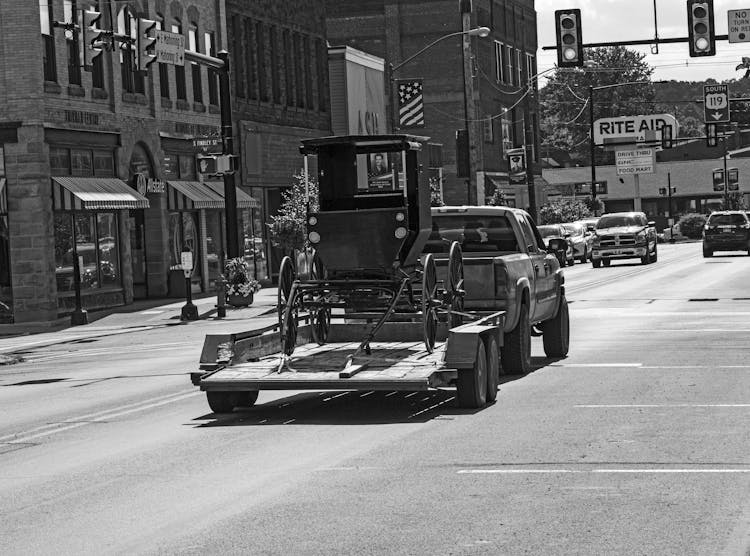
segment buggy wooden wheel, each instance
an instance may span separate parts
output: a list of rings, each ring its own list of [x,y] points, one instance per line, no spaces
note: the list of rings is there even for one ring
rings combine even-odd
[[[289,297],[295,277],[294,267],[290,257],[286,256],[282,259],[280,266],[278,282],[277,305],[279,324],[281,325],[285,309],[288,303]]]
[[[325,306],[313,308],[310,312],[311,331],[314,341],[320,345],[325,345],[330,330],[331,314],[331,307]],[[310,279],[316,281],[325,279],[325,269],[322,260],[316,252],[312,259]],[[316,301],[320,299],[320,295]]]
[[[295,277],[295,272],[291,257],[285,256],[282,260],[280,267],[279,274],[277,300],[277,308],[279,323],[279,330],[283,352],[287,355],[291,355],[295,347],[297,335],[297,313],[296,300],[292,298],[292,293]]]
[[[435,296],[437,292],[437,274],[434,259],[430,253],[424,259],[422,276],[421,309],[423,328],[423,337],[427,351],[433,353],[436,338],[437,326],[437,318],[435,304]]]
[[[463,323],[464,299],[464,274],[462,250],[460,244],[454,240],[451,246],[449,254],[448,279],[447,288],[449,296],[450,310],[450,316],[449,327],[452,328],[459,326]]]

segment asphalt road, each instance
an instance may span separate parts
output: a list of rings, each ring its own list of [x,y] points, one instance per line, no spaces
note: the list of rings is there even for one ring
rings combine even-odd
[[[540,339],[533,340],[535,372],[503,381],[496,403],[480,411],[458,410],[451,390],[430,393],[308,392],[261,392],[257,407],[218,418],[184,374],[196,367],[204,333],[238,325],[211,321],[25,350],[26,362],[0,369],[0,554],[697,554],[750,555],[750,257],[731,254],[703,260],[698,243],[660,246],[659,263],[645,266],[623,262],[599,270],[585,264],[566,269],[572,333],[570,357],[555,362],[544,358]]]

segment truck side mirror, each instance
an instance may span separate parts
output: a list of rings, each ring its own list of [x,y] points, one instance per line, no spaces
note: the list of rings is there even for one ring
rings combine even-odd
[[[655,222],[653,221],[649,221],[648,224],[649,227],[655,227]]]

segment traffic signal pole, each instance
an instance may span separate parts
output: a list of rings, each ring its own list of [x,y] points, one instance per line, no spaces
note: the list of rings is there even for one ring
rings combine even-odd
[[[222,155],[233,155],[234,148],[229,75],[230,68],[229,61],[229,53],[225,50],[218,52],[218,57],[185,50],[185,60],[198,63],[216,70],[219,76],[219,83],[222,147]],[[223,173],[225,205],[225,217],[227,244],[227,258],[235,258],[240,256],[239,235],[237,212],[235,173],[234,166],[229,171]]]

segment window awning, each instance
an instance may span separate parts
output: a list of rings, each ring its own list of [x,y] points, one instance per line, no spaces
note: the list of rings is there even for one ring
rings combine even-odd
[[[224,194],[224,182],[172,181],[168,181],[168,210],[218,209],[224,209],[225,205]],[[258,201],[237,188],[236,195],[238,208],[260,208]]]
[[[236,187],[236,199],[238,208],[260,208],[260,204],[258,200],[250,196],[238,187]],[[224,182],[213,181],[211,182],[205,182],[206,185],[224,198]]]
[[[149,208],[149,200],[127,185],[124,181],[114,178],[94,178],[61,176],[52,178],[53,206],[54,210],[109,210],[132,209],[144,209]]]

